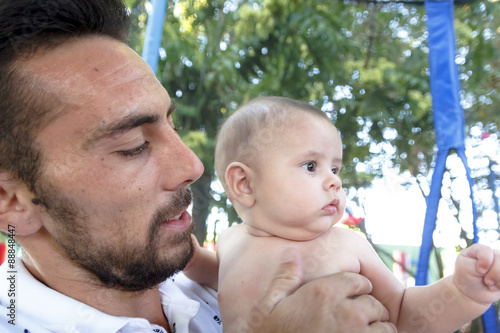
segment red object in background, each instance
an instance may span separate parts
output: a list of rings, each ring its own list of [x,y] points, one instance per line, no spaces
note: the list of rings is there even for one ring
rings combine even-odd
[[[354,217],[354,216],[350,208],[347,206],[345,209],[345,213],[341,222],[343,224],[350,227],[358,227],[363,223],[364,219],[363,217]]]
[[[4,262],[6,257],[7,247],[5,243],[1,242],[0,243],[0,266]]]
[[[346,213],[346,217],[342,222],[342,223],[351,227],[356,227],[360,225],[362,223],[363,219],[364,218],[356,218],[350,214],[348,213]]]
[[[212,242],[204,242],[203,248],[215,253],[216,251],[216,244]]]
[[[411,265],[411,259],[409,255],[402,251],[397,250],[393,251],[393,258],[394,262],[393,267],[393,272],[396,277],[402,282],[405,287],[407,286],[409,274],[407,270]]]

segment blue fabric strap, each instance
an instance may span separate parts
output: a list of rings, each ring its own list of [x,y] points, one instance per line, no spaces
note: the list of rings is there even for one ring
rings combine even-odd
[[[438,208],[441,195],[442,180],[445,169],[447,157],[449,153],[449,149],[440,149],[437,153],[436,162],[431,182],[430,192],[426,199],[427,206],[422,237],[422,241],[415,280],[415,284],[419,286],[427,284],[427,277],[429,257],[433,246],[433,233],[435,229]]]
[[[430,77],[434,122],[438,151],[429,195],[427,199],[427,206],[422,237],[422,242],[416,276],[416,285],[424,285],[428,283],[427,276],[429,259],[433,244],[432,239],[436,225],[437,211],[441,195],[442,180],[445,169],[447,157],[451,148],[455,149],[465,167],[470,189],[470,195],[472,202],[474,242],[477,243],[478,239],[476,222],[477,218],[476,208],[474,202],[472,188],[473,183],[465,154],[465,126],[464,115],[460,102],[460,85],[458,79],[458,70],[454,59],[456,54],[453,6],[453,0],[426,0],[425,5],[428,19],[427,24],[429,34],[428,41],[429,49]],[[499,333],[495,310],[493,306],[483,315],[484,328],[486,333]]]
[[[148,18],[146,30],[145,41],[144,41],[142,57],[150,66],[155,74],[157,68],[159,51],[163,29],[163,26],[166,8],[167,0],[152,0],[152,4],[153,12]]]
[[[427,23],[428,31],[429,61],[431,74],[430,79],[431,92],[432,96],[434,124],[436,133],[436,141],[438,148],[456,148],[464,146],[465,130],[465,126],[464,113],[460,103],[460,84],[458,78],[458,70],[455,61],[456,49],[455,44],[453,0],[445,0],[443,1],[426,1],[425,3],[428,19]]]
[[[472,203],[473,223],[473,241],[474,243],[478,243],[479,237],[478,239],[477,217],[477,213],[476,206],[473,194],[473,180],[471,176],[471,171],[469,166],[468,165],[467,158],[465,154],[465,148],[460,148],[456,150],[459,157],[460,157],[465,168],[466,174],[468,180],[470,193],[470,198]]]

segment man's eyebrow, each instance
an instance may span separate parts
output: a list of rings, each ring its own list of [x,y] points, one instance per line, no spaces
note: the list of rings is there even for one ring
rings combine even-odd
[[[140,126],[144,124],[153,124],[158,122],[160,118],[160,115],[144,114],[131,114],[131,115],[113,122],[108,123],[100,127],[94,131],[89,134],[83,144],[84,149],[88,149],[92,146],[97,142],[107,137],[111,137],[112,136]],[[170,112],[170,108],[168,112]]]

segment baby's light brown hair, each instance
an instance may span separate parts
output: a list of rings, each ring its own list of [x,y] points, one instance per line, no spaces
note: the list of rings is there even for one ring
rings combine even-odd
[[[257,160],[261,151],[278,135],[286,130],[287,122],[293,114],[304,112],[314,116],[318,116],[330,121],[326,114],[318,108],[306,102],[283,97],[271,96],[273,97],[262,97],[254,99],[243,105],[227,118],[220,128],[218,133],[215,151],[215,168],[219,179],[227,192],[225,177],[225,173],[228,166],[233,162],[241,162],[248,165]]]

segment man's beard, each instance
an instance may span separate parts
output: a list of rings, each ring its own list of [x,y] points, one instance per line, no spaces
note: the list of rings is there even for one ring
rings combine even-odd
[[[106,287],[128,291],[141,291],[155,286],[184,268],[193,255],[194,250],[190,235],[193,230],[193,224],[183,232],[171,235],[166,242],[159,237],[158,232],[164,222],[189,205],[192,199],[191,192],[187,189],[179,190],[169,203],[156,211],[149,224],[149,233],[146,241],[117,238],[122,242],[117,244],[96,235],[98,231],[92,230],[88,227],[85,211],[50,185],[42,184],[36,191],[41,203],[46,206],[48,215],[55,221],[57,228],[57,233],[54,237],[59,246],[67,257],[93,275]]]

